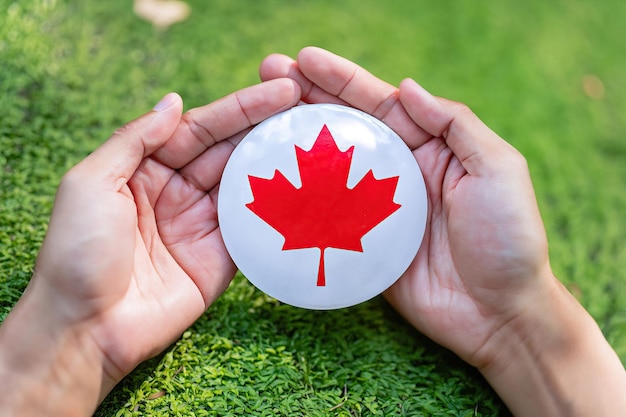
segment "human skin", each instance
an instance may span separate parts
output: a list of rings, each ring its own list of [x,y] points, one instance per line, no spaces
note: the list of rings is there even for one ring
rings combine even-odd
[[[386,292],[386,298],[417,329],[479,369],[516,416],[626,416],[626,373],[619,359],[592,318],[552,273],[548,255],[548,244],[526,161],[520,153],[490,129],[466,105],[433,96],[411,79],[404,80],[398,88],[383,82],[356,64],[322,49],[311,47],[301,50],[296,60],[283,55],[271,55],[260,66],[260,78],[290,77],[300,84],[304,103],[335,103],[356,107],[382,120],[400,135],[412,151],[422,170],[426,182],[429,204],[427,227],[422,245],[414,261],[395,285]]]
[[[276,113],[304,103],[336,103],[356,107],[381,119],[404,139],[422,168],[429,198],[428,225],[422,246],[408,270],[385,295],[392,305],[416,328],[479,369],[516,416],[626,416],[626,374],[618,358],[591,317],[551,273],[546,238],[526,162],[518,152],[482,123],[465,105],[432,96],[412,80],[404,80],[398,88],[385,83],[352,62],[318,48],[304,48],[295,60],[283,55],[271,55],[261,65],[262,84],[240,91],[208,105],[182,114],[182,100],[175,94],[168,95],[151,112],[128,124],[63,178],[31,283],[0,329],[0,380],[6,381],[0,401],[0,415],[52,415],[75,416],[90,415],[109,390],[139,363],[161,351],[180,336],[226,288],[236,270],[220,236],[216,213],[218,181],[231,151],[251,126]]]
[[[290,80],[282,78],[239,91],[209,105],[182,113],[182,101],[177,94],[169,94],[152,111],[118,130],[109,140],[65,175],[60,184],[49,226],[29,286],[0,328],[0,380],[5,381],[0,398],[0,416],[90,416],[99,403],[119,381],[141,362],[163,350],[179,337],[227,287],[236,270],[223,244],[217,221],[216,198],[221,173],[233,148],[251,126],[278,112],[291,108],[300,98],[299,85]]]

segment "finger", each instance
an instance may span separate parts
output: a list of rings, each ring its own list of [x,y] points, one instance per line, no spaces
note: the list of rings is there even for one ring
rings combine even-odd
[[[413,121],[424,130],[434,137],[441,137],[460,161],[464,169],[471,175],[485,174],[495,170],[499,172],[506,169],[511,160],[507,156],[520,155],[515,149],[484,124],[466,105],[433,96],[414,81],[406,78],[400,85],[400,100]]]
[[[215,144],[244,130],[279,112],[286,110],[296,105],[300,99],[300,86],[292,80],[286,79],[277,79],[240,90],[205,106],[190,110],[184,114],[181,122],[172,138],[153,155],[160,161],[171,168],[178,169],[189,163]]]
[[[309,47],[302,49],[298,55],[298,63],[300,71],[311,81],[327,92],[368,113],[377,116],[386,113],[397,99],[397,88],[377,78],[356,64],[344,58],[322,49],[314,47]]]
[[[127,124],[119,129],[102,145],[75,167],[72,171],[78,172],[80,178],[87,179],[91,178],[102,180],[117,190],[129,180],[145,157],[151,154],[168,140],[175,130],[180,121],[182,110],[182,99],[175,93],[170,93],[159,102],[152,111]]]
[[[267,57],[260,66],[260,76],[264,80],[280,77],[288,77],[298,82],[302,90],[302,100],[307,103],[332,103],[352,106],[369,113],[382,120],[398,133],[413,150],[431,137],[415,126],[406,113],[398,104],[397,91],[393,86],[383,82],[352,62],[319,48],[310,47],[302,50],[298,56],[298,62],[284,55],[274,54]],[[307,72],[306,76],[298,65],[305,65]]]
[[[302,93],[302,100],[306,103],[328,103],[344,105],[349,105],[347,103],[336,96],[327,92],[316,85],[306,77],[302,73],[299,69],[296,61],[289,57],[281,54],[273,54],[265,58],[261,64],[259,71],[261,79],[265,81],[278,78],[290,78],[297,82],[300,86]]]
[[[247,129],[234,136],[218,143],[179,170],[180,174],[197,189],[205,191],[211,190],[219,183],[226,164],[235,147],[251,129]]]
[[[299,51],[297,63],[299,69],[304,76],[320,88],[332,95],[337,97],[352,106],[372,115],[385,123],[400,135],[411,149],[416,148],[432,137],[413,122],[399,101],[399,93],[397,88],[379,79],[353,62],[322,49],[314,47],[309,47]]]

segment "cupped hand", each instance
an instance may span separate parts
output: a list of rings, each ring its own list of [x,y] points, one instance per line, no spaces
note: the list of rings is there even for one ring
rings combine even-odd
[[[464,105],[432,96],[412,80],[404,80],[398,88],[385,83],[354,63],[319,48],[304,48],[295,60],[283,55],[271,55],[261,64],[260,73],[263,80],[289,76],[301,85],[303,103],[328,102],[352,106],[379,118],[399,134],[413,153],[424,175],[429,201],[427,228],[420,250],[407,271],[385,294],[391,304],[419,330],[476,366],[484,365],[493,355],[489,341],[528,307],[532,298],[547,291],[553,281],[548,260],[547,242],[526,162],[517,151],[488,128]]]
[[[300,98],[299,86],[292,81],[283,79],[261,84],[234,93],[211,104],[182,113],[182,100],[175,94],[168,95],[149,113],[121,128],[103,145],[66,174],[60,185],[48,231],[38,259],[30,293],[39,294],[52,312],[61,316],[60,321],[70,326],[84,324],[105,358],[105,383],[109,389],[140,362],[164,349],[192,324],[227,287],[236,269],[224,246],[217,220],[217,193],[221,174],[232,149],[251,126],[278,112],[291,108]]]

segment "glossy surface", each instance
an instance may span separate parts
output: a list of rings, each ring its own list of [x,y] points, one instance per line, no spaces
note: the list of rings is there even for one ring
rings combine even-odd
[[[383,123],[364,113],[344,106],[319,104],[299,106],[269,119],[255,127],[234,150],[224,171],[218,201],[218,215],[225,244],[237,266],[252,283],[267,294],[291,305],[314,309],[329,309],[345,307],[365,301],[379,294],[395,282],[410,264],[420,246],[425,227],[427,204],[424,181],[414,157],[401,139]]]

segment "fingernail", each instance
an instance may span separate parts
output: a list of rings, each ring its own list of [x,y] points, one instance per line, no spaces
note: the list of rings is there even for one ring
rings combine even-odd
[[[165,110],[173,105],[177,100],[177,94],[175,93],[169,93],[166,95],[154,106],[153,111],[155,111],[159,112]]]

